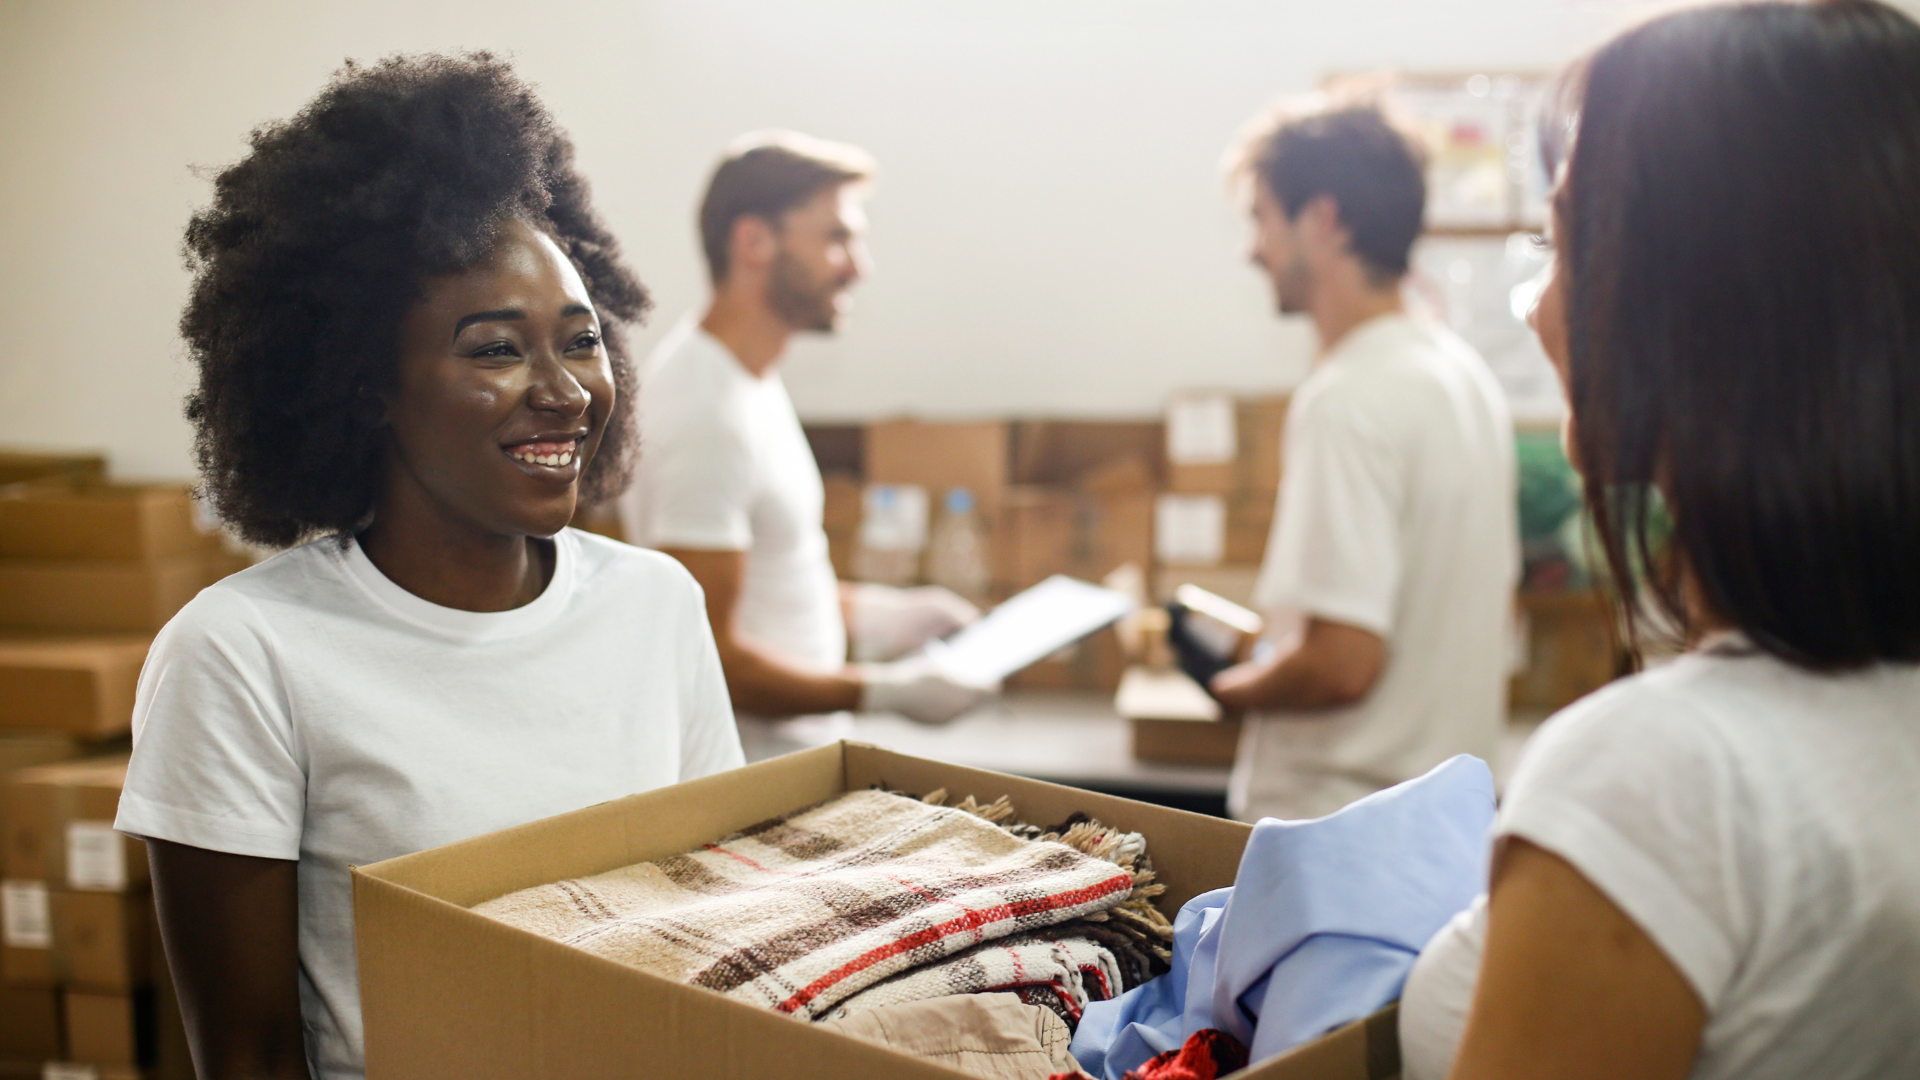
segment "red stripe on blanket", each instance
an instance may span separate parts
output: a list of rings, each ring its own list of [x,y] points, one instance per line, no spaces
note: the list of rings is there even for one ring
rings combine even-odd
[[[701,845],[706,850],[725,855],[754,869],[771,875],[788,876],[804,876],[799,872],[778,870],[764,866],[745,856],[713,843]]]
[[[971,931],[994,922],[1077,905],[1123,890],[1130,891],[1133,887],[1132,874],[1123,873],[1100,884],[1065,893],[993,906],[982,911],[968,911],[960,917],[901,938],[872,950],[800,989],[776,1007],[777,1012],[794,1013],[838,982],[877,963],[961,931]]]

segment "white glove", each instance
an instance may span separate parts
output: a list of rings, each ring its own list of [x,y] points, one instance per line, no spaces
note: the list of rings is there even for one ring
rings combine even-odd
[[[927,657],[915,657],[893,663],[860,665],[857,670],[863,683],[859,709],[863,712],[892,712],[922,723],[937,724],[946,723],[982,704],[998,692],[998,684],[979,686],[960,682],[942,672]]]
[[[972,603],[944,588],[932,585],[905,589],[867,583],[851,586],[850,607],[853,660],[862,662],[894,660],[979,618],[980,612]]]

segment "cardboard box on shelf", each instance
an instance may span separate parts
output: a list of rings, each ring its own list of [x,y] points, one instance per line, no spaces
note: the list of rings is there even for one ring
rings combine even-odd
[[[868,484],[912,484],[926,488],[933,504],[938,505],[951,487],[968,488],[986,519],[995,518],[1008,482],[1009,426],[1003,422],[939,422],[902,419],[868,424],[864,440],[864,481]]]
[[[1139,719],[1130,721],[1131,754],[1137,760],[1168,764],[1231,766],[1235,760],[1242,724],[1238,717],[1205,722],[1191,721]]]
[[[1275,495],[1271,493],[1243,493],[1232,497],[1227,501],[1224,546],[1224,561],[1228,563],[1257,564],[1262,561],[1271,533],[1275,507]]]
[[[1521,621],[1519,640],[1525,650],[1519,670],[1510,681],[1509,700],[1513,708],[1543,711],[1557,710],[1607,684],[1620,674],[1623,662],[1615,639],[1612,609],[1608,600],[1594,591],[1556,593],[1521,592],[1518,603]]]
[[[858,543],[862,509],[863,487],[856,477],[843,471],[823,474],[824,499],[823,528],[827,536],[830,557],[837,576],[843,580],[853,580],[854,553]]]
[[[1006,597],[1059,573],[1072,574],[1076,561],[1076,545],[1079,535],[1079,501],[1073,493],[1059,488],[1022,486],[1006,490],[994,534],[995,592]]]
[[[624,525],[617,508],[611,504],[591,507],[581,506],[570,523],[571,527],[623,542],[628,542]]]
[[[1067,690],[1112,693],[1118,685],[1125,666],[1125,659],[1113,627],[1108,627],[1079,642],[1008,677],[1006,684],[1009,688],[1039,690]]]
[[[0,731],[0,785],[4,785],[8,777],[19,770],[81,757],[88,747],[79,740],[69,734]],[[4,844],[4,800],[0,798],[0,844]]]
[[[128,762],[124,755],[39,766],[15,772],[0,784],[0,819],[5,822],[4,847],[0,847],[0,869],[8,880],[42,881],[54,888],[118,892],[142,889],[149,879],[144,843],[111,830]]]
[[[32,635],[0,635],[0,729],[68,732],[93,739],[125,734],[129,731],[135,686],[152,638],[146,635],[48,636]]]
[[[192,555],[219,549],[218,535],[199,528],[189,487],[181,484],[91,484],[79,486],[44,483],[15,485],[0,490],[0,558],[45,560],[138,561]]]
[[[156,632],[203,588],[246,565],[245,560],[222,551],[200,555],[167,558],[141,562],[111,562],[16,560],[0,560],[0,627],[65,632]]]
[[[404,1077],[517,1078],[531,1076],[590,1076],[609,1080],[672,1075],[734,1080],[778,1075],[795,1080],[935,1080],[956,1074],[931,1063],[594,956],[473,913],[470,906],[515,890],[664,857],[845,791],[878,785],[901,791],[947,790],[953,799],[1009,797],[1027,820],[1054,821],[1082,811],[1121,829],[1144,833],[1166,893],[1156,902],[1169,914],[1197,893],[1232,884],[1249,825],[842,742],[353,870],[356,934],[369,1080]],[[1244,1080],[1383,1080],[1399,1071],[1393,1014],[1383,1011],[1241,1074]]]
[[[0,1060],[38,1060],[59,1058],[63,1047],[59,993],[56,989],[0,985]]]
[[[1282,394],[1238,399],[1236,403],[1236,421],[1239,449],[1235,489],[1241,494],[1264,494],[1270,497],[1277,492],[1283,464],[1283,437],[1290,396]]]
[[[1223,718],[1218,704],[1192,679],[1178,670],[1135,666],[1126,669],[1115,694],[1115,711],[1130,722],[1132,756],[1139,760],[1178,764],[1230,765],[1234,762],[1241,725],[1238,718]]]
[[[32,481],[57,481],[77,484],[102,481],[106,474],[105,456],[89,453],[54,453],[27,451],[0,451],[0,486]]]
[[[53,945],[50,958],[55,979],[64,987],[113,992],[133,991],[150,983],[154,919],[151,895],[53,890],[50,894],[53,929]]]
[[[803,430],[818,468],[822,474],[840,473],[849,475],[857,483],[861,480],[865,464],[865,428],[858,424],[805,423]]]
[[[109,993],[75,990],[62,991],[61,1001],[66,1039],[65,1059],[72,1062],[97,1066],[137,1067],[152,1062],[155,1057],[157,1029],[154,990],[149,988],[125,993]]]
[[[1123,462],[1126,469],[1139,469],[1138,485],[1143,491],[1158,487],[1164,470],[1164,425],[1158,421],[1103,421],[1033,420],[1014,423],[1011,433],[1011,482],[1016,484],[1074,487],[1091,490],[1098,486],[1093,478]]]
[[[39,882],[7,881],[0,900],[5,906],[5,933],[0,950],[0,981],[13,986],[41,987],[56,986],[113,992],[129,991],[148,984],[152,970],[153,911],[150,893],[128,894],[47,889]],[[23,898],[40,910],[22,918]]]

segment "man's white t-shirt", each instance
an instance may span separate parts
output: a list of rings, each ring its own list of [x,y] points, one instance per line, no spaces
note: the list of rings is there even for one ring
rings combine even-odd
[[[1491,760],[1504,717],[1512,598],[1519,567],[1513,432],[1502,392],[1473,348],[1443,327],[1403,314],[1387,314],[1355,327],[1328,352],[1294,394],[1286,426],[1284,467],[1273,526],[1254,599],[1281,624],[1310,615],[1372,631],[1385,640],[1385,666],[1371,693],[1353,705],[1307,713],[1265,712],[1248,717],[1230,783],[1230,805],[1237,818],[1322,816],[1370,792],[1418,776],[1459,752]]]
[[[553,578],[536,600],[516,610],[483,614],[441,607],[408,593],[383,575],[356,544],[324,540],[295,548],[209,587],[172,619],[155,640],[139,681],[134,717],[134,750],[115,826],[123,832],[216,851],[298,861],[300,990],[311,1072],[322,1080],[358,1078],[365,1070],[348,869],[735,767],[743,761],[698,584],[672,559],[570,529],[555,537]]]
[[[821,474],[778,372],[754,376],[720,343],[689,317],[662,338],[640,374],[637,416],[642,442],[636,477],[620,507],[629,537],[642,546],[746,552],[746,569],[734,615],[738,632],[796,667],[815,672],[837,672],[846,662],[847,643],[836,578],[822,525],[824,495]]]
[[[1594,693],[1550,719],[1524,751],[1496,821],[1495,835],[1520,837],[1567,860],[1639,926],[1676,966],[1705,1006],[1707,1023],[1691,1076],[1699,1080],[1837,1080],[1920,1076],[1920,664],[1884,665],[1856,674],[1824,675],[1801,670],[1734,639]],[[1402,1048],[1408,1080],[1438,1080],[1446,1075],[1470,1005],[1487,929],[1484,900],[1437,934],[1418,959],[1401,1003]]]

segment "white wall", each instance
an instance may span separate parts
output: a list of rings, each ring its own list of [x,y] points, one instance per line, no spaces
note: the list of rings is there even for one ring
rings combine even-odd
[[[1624,0],[603,0],[541,4],[486,0],[335,0],[319,3],[9,0],[0,9],[0,445],[107,449],[124,476],[189,476],[189,433],[178,408],[190,376],[173,326],[186,289],[179,232],[208,187],[197,171],[238,157],[250,126],[297,110],[344,57],[373,58],[398,50],[489,48],[511,53],[576,139],[600,207],[660,302],[641,347],[704,294],[691,214],[715,153],[739,131],[780,125],[865,145],[882,163],[870,238],[878,267],[842,337],[798,349],[787,378],[804,415],[852,419],[909,410],[927,414],[1149,414],[1176,387],[1284,388],[1305,370],[1306,332],[1272,317],[1264,287],[1243,261],[1243,223],[1221,188],[1218,159],[1241,122],[1275,94],[1309,89],[1323,73],[1388,65],[1443,70],[1552,67],[1596,41],[1634,5]]]

